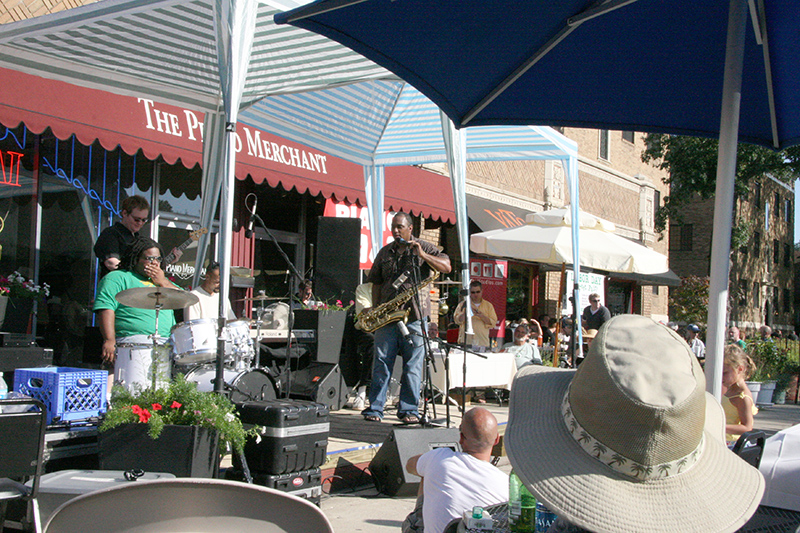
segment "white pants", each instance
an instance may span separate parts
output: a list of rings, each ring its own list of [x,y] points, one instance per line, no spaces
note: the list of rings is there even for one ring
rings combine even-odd
[[[147,334],[116,338],[117,347],[114,370],[115,382],[122,385],[130,391],[134,391],[134,388],[145,389],[154,385],[159,388],[164,387],[169,383],[171,375],[171,367],[170,348],[165,338],[157,338],[155,352],[153,348],[153,340]]]

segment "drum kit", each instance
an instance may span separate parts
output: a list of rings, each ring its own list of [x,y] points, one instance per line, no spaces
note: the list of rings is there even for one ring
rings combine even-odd
[[[189,292],[177,289],[157,287],[130,288],[117,294],[116,299],[121,303],[130,307],[156,311],[156,333],[150,336],[153,340],[153,344],[129,345],[118,345],[118,359],[120,350],[144,350],[150,352],[153,363],[152,377],[154,386],[163,385],[163,377],[183,373],[188,381],[196,383],[199,391],[213,392],[216,374],[217,344],[219,336],[218,320],[214,319],[199,319],[186,321],[173,326],[168,339],[158,336],[158,319],[160,310],[182,309],[197,302],[197,296]],[[235,402],[250,400],[267,400],[277,398],[278,386],[268,369],[259,367],[250,332],[250,319],[229,320],[221,333],[224,340],[224,381],[231,400]],[[136,357],[121,358],[126,361],[141,359]]]

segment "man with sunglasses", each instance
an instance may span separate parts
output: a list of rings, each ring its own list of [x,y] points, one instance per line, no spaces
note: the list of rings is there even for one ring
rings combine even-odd
[[[139,236],[139,232],[148,220],[150,206],[147,200],[141,196],[135,195],[124,199],[121,204],[120,213],[120,220],[101,232],[94,246],[94,251],[101,264],[100,273],[101,277],[119,268],[121,259],[135,239]]]
[[[466,317],[466,306],[468,301],[471,306],[473,315],[472,320],[473,338],[468,340],[469,344],[486,348],[490,347],[489,331],[497,326],[497,315],[492,303],[487,300],[483,299],[482,286],[481,282],[473,279],[470,283],[470,293],[468,298],[459,303],[454,312],[454,322],[459,325],[459,343],[464,342]]]

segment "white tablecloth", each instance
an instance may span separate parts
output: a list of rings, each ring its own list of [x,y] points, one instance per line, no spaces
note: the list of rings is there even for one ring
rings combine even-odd
[[[467,351],[466,388],[498,388],[510,390],[513,379],[517,371],[515,358],[512,354],[504,353],[485,353],[486,358]],[[450,388],[461,388],[463,383],[463,377],[464,351],[459,349],[450,349]],[[445,378],[444,352],[436,349],[433,353],[436,364],[436,370],[432,372],[432,381],[434,386],[443,391],[446,389]]]

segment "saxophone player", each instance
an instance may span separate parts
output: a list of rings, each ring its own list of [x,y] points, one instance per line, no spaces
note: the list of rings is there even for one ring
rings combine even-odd
[[[375,330],[375,355],[369,397],[370,405],[361,412],[367,421],[380,422],[383,417],[387,391],[396,356],[400,355],[403,360],[403,370],[401,380],[400,400],[397,416],[403,423],[410,424],[419,423],[418,405],[419,401],[424,353],[422,330],[427,321],[427,308],[420,309],[416,298],[412,298],[401,305],[409,310],[408,322],[391,322]],[[372,283],[372,302],[376,306],[389,302],[404,292],[418,285],[430,275],[432,270],[447,274],[452,270],[449,257],[432,244],[413,237],[413,220],[408,214],[400,212],[393,217],[391,229],[394,241],[381,249],[376,256],[367,281]]]

